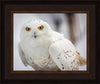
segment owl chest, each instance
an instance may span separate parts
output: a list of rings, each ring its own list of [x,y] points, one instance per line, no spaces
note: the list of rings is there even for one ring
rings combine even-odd
[[[36,47],[26,48],[25,52],[26,50],[27,53],[25,54],[29,57],[27,58],[31,58],[33,63],[39,65],[41,67],[45,66],[49,61],[48,57],[49,59],[49,54],[48,47],[46,46],[39,46],[41,47],[38,47],[34,48]]]

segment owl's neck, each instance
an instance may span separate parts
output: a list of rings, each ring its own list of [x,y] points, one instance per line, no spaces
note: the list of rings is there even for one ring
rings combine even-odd
[[[48,46],[53,43],[64,38],[63,35],[54,31],[51,32],[47,34],[49,35],[40,36],[42,37],[37,37],[36,39],[32,38],[26,38],[22,40],[22,42],[24,45],[25,46],[37,47],[41,46],[39,47],[44,46]]]

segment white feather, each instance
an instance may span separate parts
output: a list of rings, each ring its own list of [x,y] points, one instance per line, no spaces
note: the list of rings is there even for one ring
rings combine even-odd
[[[29,23],[24,24],[24,25],[21,31],[20,38],[20,48],[21,48],[23,53],[25,54],[25,58],[30,66],[31,66],[37,70],[45,70],[52,71],[63,70],[61,71],[68,70],[73,70],[74,65],[76,67],[79,65],[75,64],[71,64],[72,61],[77,59],[76,58],[75,51],[76,51],[75,47],[73,45],[69,40],[65,39],[63,35],[52,30],[48,23],[47,23],[43,21],[38,19],[39,20],[34,20],[27,22]],[[39,30],[38,27],[42,25],[44,27],[43,30]],[[30,27],[31,29],[30,31],[26,31],[26,27]],[[34,32],[35,32],[37,37],[35,39],[34,36]],[[56,59],[58,58],[59,55],[60,57],[60,59]],[[20,53],[20,50],[19,51]]]

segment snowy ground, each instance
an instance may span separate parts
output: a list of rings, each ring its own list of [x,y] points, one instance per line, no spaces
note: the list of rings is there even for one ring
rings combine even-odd
[[[14,51],[13,56],[13,70],[16,71],[30,71],[35,70],[29,66],[25,67],[20,58],[18,51],[18,44],[20,40],[20,30],[23,24],[35,17],[35,18],[37,17],[42,19],[43,20],[48,22],[52,28],[54,30],[55,30],[55,26],[53,22],[53,18],[55,17],[52,18],[52,16],[54,16],[58,17],[62,18],[63,23],[60,25],[61,29],[60,28],[60,33],[63,33],[66,38],[69,39],[71,38],[69,38],[68,25],[66,20],[65,19],[65,15],[63,13],[57,14],[59,13],[55,14],[49,14],[51,13],[47,14],[40,14],[26,13],[27,14],[23,13],[14,13],[13,16],[14,23],[13,28],[13,33],[14,35],[13,40],[14,38],[13,43],[13,47]],[[86,60],[87,58],[87,43],[86,45],[87,41],[86,28],[86,15],[87,14],[77,14],[78,19],[79,17],[81,27],[84,27],[85,27],[85,29],[83,37],[76,43],[76,49],[80,52],[81,56],[85,58]],[[87,67],[85,66],[83,66],[78,69],[84,71],[87,70]],[[84,28],[80,28],[82,29]]]

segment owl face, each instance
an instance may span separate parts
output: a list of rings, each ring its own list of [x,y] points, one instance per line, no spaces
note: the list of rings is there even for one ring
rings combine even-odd
[[[36,39],[40,37],[45,36],[49,33],[48,32],[52,31],[51,30],[50,26],[48,25],[49,24],[41,20],[32,20],[30,21],[25,24],[24,25],[21,31],[21,37],[31,38]]]

